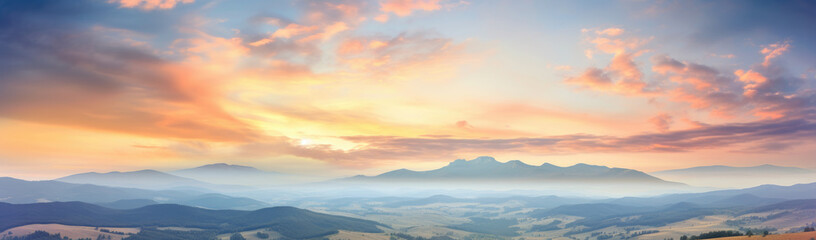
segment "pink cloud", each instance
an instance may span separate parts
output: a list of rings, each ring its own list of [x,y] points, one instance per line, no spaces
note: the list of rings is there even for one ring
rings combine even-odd
[[[737,69],[734,73],[738,78],[737,79],[745,84],[743,88],[744,90],[744,95],[748,96],[752,96],[757,94],[757,90],[761,85],[766,83],[768,80],[766,77],[759,73],[752,70],[745,71],[741,69]]]
[[[565,80],[566,83],[574,84],[598,91],[603,92],[609,92],[627,95],[647,95],[652,94],[658,91],[643,80],[643,75],[634,62],[631,55],[626,53],[622,53],[615,56],[610,64],[604,69],[600,69],[592,67],[588,68],[580,75],[576,77],[570,77]]]
[[[786,73],[771,62],[763,62],[748,69],[736,69],[731,76],[722,74],[717,70],[709,66],[688,62],[683,62],[664,56],[658,56],[653,59],[653,71],[661,76],[668,77],[675,85],[670,86],[670,94],[675,101],[689,103],[691,107],[700,110],[709,110],[714,116],[726,118],[748,114],[765,119],[775,119],[806,115],[814,111],[813,106],[806,103],[816,99],[816,93],[801,87],[804,80]],[[768,51],[769,56],[774,54],[772,49]],[[790,46],[781,46],[787,48]]]
[[[763,46],[760,52],[764,55],[764,60],[762,64],[764,66],[769,66],[772,59],[781,56],[783,53],[788,51],[791,46],[789,41],[783,41],[785,42],[780,42]]]
[[[458,138],[450,136],[429,135],[421,137],[379,136],[342,136],[341,139],[358,144],[355,148],[344,150],[334,148],[330,145],[301,145],[299,140],[283,137],[276,137],[244,145],[242,154],[263,156],[278,155],[290,155],[321,160],[340,165],[357,168],[367,168],[395,161],[433,161],[463,155],[488,152],[497,154],[506,153],[561,154],[590,153],[655,152],[682,152],[706,149],[730,149],[750,147],[760,147],[770,144],[777,144],[777,149],[783,149],[797,143],[816,139],[816,123],[803,119],[759,121],[744,123],[713,125],[700,124],[696,129],[670,131],[671,116],[658,115],[655,119],[659,128],[664,129],[659,133],[643,134],[619,137],[579,134],[535,137],[486,139],[482,138]]]
[[[174,8],[177,4],[182,3],[192,3],[196,0],[109,0],[108,3],[119,3],[121,7],[128,8],[140,8],[145,10],[162,9],[170,9]]]
[[[667,132],[669,129],[672,122],[672,117],[666,113],[662,113],[658,115],[649,119],[649,122],[653,124],[660,132]]]
[[[565,79],[567,83],[575,84],[590,88],[595,90],[602,91],[607,91],[613,86],[613,82],[603,70],[596,68],[589,68],[579,76]]]
[[[468,121],[463,120],[455,122],[455,126],[458,128],[462,128],[469,129],[474,127],[467,122]]]
[[[654,74],[648,76],[640,71],[636,57],[649,50],[642,48],[651,38],[645,39],[625,36],[624,31],[610,30],[600,30],[582,29],[583,34],[595,34],[586,40],[593,45],[595,49],[588,49],[589,53],[603,53],[614,54],[611,62],[603,69],[591,67],[578,76],[566,78],[565,82],[582,86],[593,90],[631,96],[645,95],[662,98],[665,96],[670,101],[689,104],[692,109],[709,111],[714,117],[727,118],[751,115],[765,119],[780,119],[816,112],[808,103],[816,98],[816,93],[801,88],[803,80],[785,72],[783,68],[774,65],[772,60],[780,56],[792,47],[788,41],[763,46],[760,52],[766,56],[763,62],[748,69],[736,69],[731,76],[712,67],[696,63],[676,60],[664,55],[653,56],[651,69]],[[668,93],[662,96],[655,93]]]
[[[378,15],[373,19],[379,22],[386,22],[390,19],[389,18],[388,14],[382,14]]]

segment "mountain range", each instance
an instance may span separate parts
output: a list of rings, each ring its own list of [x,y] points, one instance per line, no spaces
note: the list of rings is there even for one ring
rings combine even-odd
[[[118,208],[138,207],[155,203],[175,203],[214,209],[257,209],[270,206],[266,203],[245,197],[234,197],[216,193],[208,193],[190,190],[151,190],[132,188],[101,186],[90,184],[78,184],[55,181],[28,181],[0,176],[0,201],[11,203],[27,203],[61,201],[78,201],[109,204]]]
[[[578,164],[567,167],[561,167],[546,163],[539,166],[529,165],[518,160],[513,160],[503,163],[491,157],[483,156],[470,160],[458,159],[441,168],[427,171],[414,171],[406,169],[401,169],[374,176],[366,176],[360,175],[345,179],[347,181],[415,181],[419,182],[432,181],[539,181],[559,182],[561,181],[582,182],[624,183],[675,184],[636,170],[584,164]]]
[[[806,182],[812,182],[816,177],[816,171],[808,169],[793,167],[786,167],[767,164],[758,166],[744,167],[739,167],[718,165],[710,166],[703,166],[654,172],[650,174],[665,180],[681,182],[696,186],[727,188],[732,188],[737,187],[741,188],[758,186],[764,184],[771,184],[788,185]]]
[[[80,184],[92,184],[105,186],[124,187],[150,189],[155,189],[192,188],[197,188],[201,190],[211,190],[219,187],[214,184],[188,178],[178,176],[154,170],[143,170],[127,172],[122,172],[116,171],[104,173],[91,172],[72,175],[55,179],[55,181]]]
[[[174,175],[202,181],[211,182],[220,184],[239,185],[251,186],[260,185],[266,186],[292,182],[297,176],[271,171],[266,171],[248,166],[234,165],[223,163],[217,163],[191,168],[178,170],[169,172]]]
[[[677,169],[654,172],[651,174],[806,174],[813,173],[815,171],[807,169],[794,167],[786,167],[767,164],[748,167],[738,167],[719,165],[705,166],[701,166],[681,169]]]
[[[202,191],[220,191],[225,192],[251,189],[251,186],[267,186],[286,183],[287,184],[302,182],[304,177],[261,170],[253,167],[221,163],[217,163],[191,168],[178,170],[170,172],[165,172],[149,169],[125,172],[116,171],[104,173],[91,172],[81,173],[59,178],[53,180],[70,183],[89,184],[108,186],[138,188],[159,190],[174,189],[190,189]]]

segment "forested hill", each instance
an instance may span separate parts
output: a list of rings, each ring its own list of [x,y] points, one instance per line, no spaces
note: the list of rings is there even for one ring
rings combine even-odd
[[[191,227],[216,230],[223,233],[249,230],[263,228],[270,228],[287,237],[299,239],[328,235],[343,230],[374,233],[383,231],[376,226],[384,226],[376,222],[340,216],[319,213],[292,207],[278,207],[266,208],[254,211],[224,210],[212,210],[173,204],[161,204],[126,210],[112,209],[81,202],[52,202],[50,203],[22,204],[0,203],[0,231],[23,225],[41,223],[53,223],[71,225],[109,227],[130,227],[163,226]]]

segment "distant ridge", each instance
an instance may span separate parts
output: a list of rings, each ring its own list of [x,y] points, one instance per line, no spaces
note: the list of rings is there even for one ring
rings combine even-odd
[[[202,165],[202,166],[191,168],[174,171],[171,173],[181,176],[185,174],[206,173],[204,172],[215,173],[252,173],[275,174],[280,174],[276,172],[265,171],[249,166],[235,165],[224,163],[216,163],[214,164]]]
[[[803,168],[777,166],[775,165],[765,164],[763,165],[744,167],[739,167],[719,165],[694,167],[653,172],[651,174],[662,179],[686,183],[695,186],[699,186],[725,188],[743,188],[756,186],[766,184],[791,185],[791,184],[812,182],[816,177],[816,171]]]
[[[196,191],[178,190],[152,190],[93,185],[94,184],[79,184],[56,181],[29,181],[0,176],[0,201],[12,203],[26,203],[60,201],[78,201],[100,203],[115,208],[130,208],[142,206],[157,202],[164,203],[176,203],[202,207],[210,209],[258,209],[270,206],[266,203],[245,197],[231,197],[226,195],[213,193],[205,194]]]
[[[272,185],[276,184],[297,182],[297,176],[293,176],[273,171],[265,171],[249,166],[235,165],[223,163],[216,163],[190,168],[170,172],[175,175],[198,180],[222,184],[239,185]]]
[[[656,174],[668,174],[691,173],[785,173],[800,174],[815,173],[811,170],[802,168],[778,166],[769,164],[765,164],[761,165],[748,167],[739,167],[720,165],[702,166],[680,169],[667,170],[654,172]]]
[[[560,167],[546,163],[539,166],[529,165],[518,160],[514,160],[502,163],[489,156],[483,156],[470,160],[458,159],[441,168],[428,171],[414,171],[406,169],[401,169],[388,172],[375,176],[357,176],[345,179],[347,181],[365,181],[369,180],[390,181],[419,181],[464,180],[472,181],[487,180],[491,181],[502,180],[539,180],[562,181],[582,181],[593,182],[602,181],[607,183],[614,182],[641,183],[671,183],[645,173],[636,170],[584,164],[582,163],[567,167]]]
[[[56,179],[56,181],[81,184],[91,184],[107,186],[140,188],[155,189],[168,189],[178,187],[195,187],[208,189],[213,188],[212,184],[188,178],[178,176],[154,170],[149,169],[129,172],[122,172],[116,171],[104,173],[91,172],[76,174]]]

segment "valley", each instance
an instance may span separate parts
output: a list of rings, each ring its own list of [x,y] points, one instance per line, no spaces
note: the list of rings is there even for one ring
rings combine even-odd
[[[640,172],[625,170],[658,187],[680,187],[671,193],[620,197],[616,194],[583,196],[557,195],[535,195],[549,192],[539,188],[528,188],[523,184],[513,185],[518,189],[527,189],[527,194],[508,188],[504,191],[487,191],[477,188],[465,191],[438,187],[426,187],[419,191],[404,188],[400,194],[390,194],[385,188],[399,188],[417,183],[412,174],[431,174],[444,177],[422,177],[424,182],[435,181],[440,186],[453,181],[480,184],[480,178],[513,183],[547,182],[558,176],[558,182],[570,186],[605,185],[610,183],[591,183],[579,179],[617,178],[619,173],[607,175],[615,168],[589,166],[595,172],[579,171],[575,173],[568,168],[540,170],[520,162],[501,163],[492,158],[483,157],[468,161],[457,160],[445,168],[427,173],[398,171],[405,175],[398,180],[372,183],[344,179],[303,185],[300,191],[293,188],[256,188],[248,186],[232,191],[169,189],[145,189],[103,186],[56,181],[29,181],[5,178],[0,184],[4,198],[15,203],[0,205],[0,226],[6,235],[32,233],[38,229],[78,239],[106,234],[99,229],[109,229],[125,233],[112,236],[117,239],[137,239],[165,236],[228,239],[237,233],[248,239],[569,239],[577,240],[636,239],[674,239],[716,231],[761,232],[768,231],[770,235],[800,232],[806,227],[816,225],[816,183],[798,184],[789,186],[765,185],[750,188],[706,191],[680,184],[663,182]],[[314,195],[309,193],[325,187],[336,189],[354,189],[352,193]],[[530,169],[530,176],[502,175],[502,167]],[[255,172],[247,178],[257,178],[258,170],[240,167],[235,170]],[[89,198],[82,190],[102,194],[104,198]],[[132,185],[139,185],[140,177],[130,178]],[[231,173],[228,178],[240,178],[241,174]],[[630,184],[632,177],[624,177],[627,182],[614,184]],[[119,179],[119,175],[95,175]],[[218,182],[209,172],[208,179]]]

